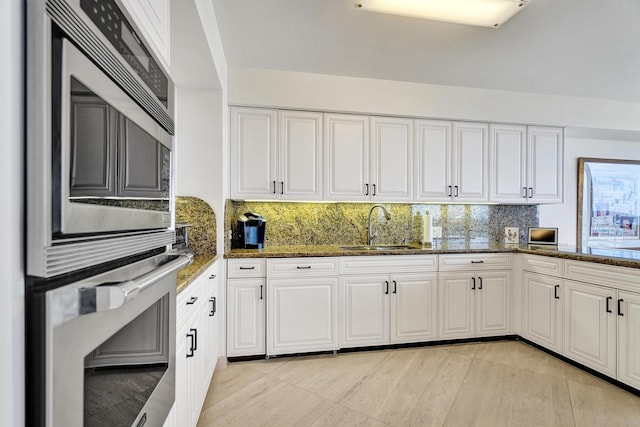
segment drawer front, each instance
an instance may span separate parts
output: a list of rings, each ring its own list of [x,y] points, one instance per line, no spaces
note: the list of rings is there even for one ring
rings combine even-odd
[[[559,277],[561,277],[564,273],[563,267],[564,261],[561,259],[550,257],[525,254],[523,256],[523,269],[527,271]]]
[[[295,277],[318,276],[325,276],[338,275],[339,271],[339,263],[338,258],[322,257],[317,258],[296,258],[274,259],[267,260],[267,273],[269,278],[282,277]]]
[[[401,273],[409,273],[432,272],[437,271],[437,255],[409,255],[395,256],[392,255],[388,256],[341,257],[340,261],[340,274],[365,274],[384,273],[388,274]]]
[[[566,260],[564,264],[564,275],[566,279],[612,287],[617,289],[635,292],[640,291],[640,269],[628,268],[571,260]]]
[[[261,277],[266,277],[266,260],[262,258],[251,258],[249,259],[228,259],[228,271],[227,273],[229,278]]]
[[[458,254],[454,255],[439,255],[439,271],[474,271],[508,269],[512,268],[510,254]]]

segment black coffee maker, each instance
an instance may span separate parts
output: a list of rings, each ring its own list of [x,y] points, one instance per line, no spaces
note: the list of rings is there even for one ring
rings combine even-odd
[[[239,247],[247,249],[262,249],[264,246],[266,226],[266,220],[264,220],[260,214],[248,212],[239,217],[237,225],[239,240]]]

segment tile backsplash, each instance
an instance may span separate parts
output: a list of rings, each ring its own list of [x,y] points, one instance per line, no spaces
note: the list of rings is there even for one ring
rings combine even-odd
[[[225,230],[232,230],[235,234],[237,217],[246,212],[260,213],[267,222],[265,245],[277,246],[286,245],[322,245],[365,244],[367,239],[368,215],[374,203],[310,203],[288,202],[255,202],[227,200],[225,211]],[[467,241],[488,242],[499,242],[503,241],[505,227],[519,227],[521,236],[520,244],[526,243],[526,231],[528,227],[538,226],[538,208],[534,205],[452,205],[393,203],[384,205],[391,212],[391,220],[386,221],[380,209],[375,210],[373,218],[374,224],[379,224],[379,236],[375,242],[379,244],[399,244],[416,241],[414,219],[428,211],[432,217],[433,225],[442,227],[444,239],[462,239]]]

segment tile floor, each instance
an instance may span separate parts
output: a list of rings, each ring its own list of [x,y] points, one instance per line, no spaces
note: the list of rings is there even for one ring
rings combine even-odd
[[[216,371],[200,416],[198,427],[223,426],[520,426],[640,426],[640,398],[622,390],[521,342],[503,341],[496,342],[300,357],[233,363]]]

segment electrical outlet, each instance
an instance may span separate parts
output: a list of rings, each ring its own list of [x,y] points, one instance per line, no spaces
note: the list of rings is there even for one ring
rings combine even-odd
[[[433,227],[432,228],[432,237],[435,238],[442,238],[442,227],[439,227],[435,226]]]

